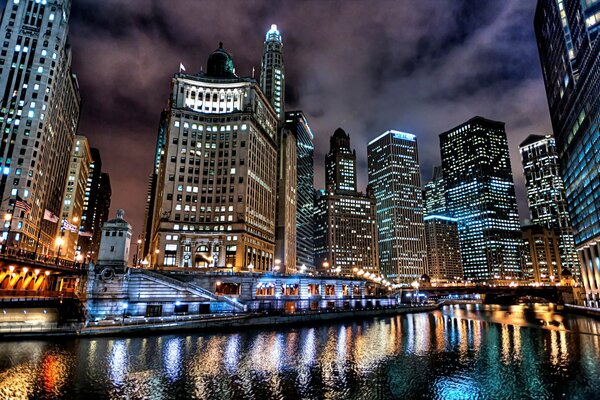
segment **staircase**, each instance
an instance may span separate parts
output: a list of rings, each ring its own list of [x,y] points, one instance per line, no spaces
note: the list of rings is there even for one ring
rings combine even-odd
[[[166,274],[144,269],[145,270],[135,270],[140,272],[152,280],[156,282],[168,283],[171,286],[179,290],[187,291],[201,297],[207,298],[213,301],[224,302],[230,305],[235,311],[246,311],[246,306],[235,299],[222,295],[217,295],[209,290],[190,282],[185,282],[171,277]]]

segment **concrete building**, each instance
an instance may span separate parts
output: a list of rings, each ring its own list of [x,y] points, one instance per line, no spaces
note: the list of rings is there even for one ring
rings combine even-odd
[[[446,215],[448,212],[446,202],[445,182],[444,181],[442,166],[435,166],[432,179],[425,185],[424,192],[425,215]]]
[[[558,243],[562,268],[568,268],[575,276],[579,276],[579,265],[573,237],[573,232],[568,211],[564,185],[561,175],[555,139],[550,135],[531,135],[519,145],[526,185],[530,217],[532,224],[555,230],[558,236]]]
[[[561,264],[561,256],[559,244],[561,239],[556,230],[537,225],[530,225],[522,228],[524,245],[524,278],[535,283],[545,285],[553,285],[559,282],[563,272],[563,268]]]
[[[286,129],[293,133],[296,139],[296,162],[297,184],[296,209],[296,267],[300,270],[311,272],[315,272],[314,245],[314,233],[315,229],[314,216],[314,203],[315,199],[314,192],[314,137],[303,111],[293,111],[291,112],[286,112]]]
[[[499,276],[505,279],[517,279],[521,273],[521,262],[520,249],[522,242],[515,192],[506,134],[503,122],[491,121],[478,116],[440,135],[442,167],[445,184],[446,202],[449,216],[458,220],[459,237],[465,279],[481,282],[492,280]]]
[[[457,220],[446,216],[431,214],[424,217],[427,247],[428,274],[432,283],[446,283],[455,282],[463,279],[464,274],[461,256]]]
[[[108,220],[111,196],[111,192],[110,181],[108,175],[102,172],[102,162],[99,149],[94,148],[90,148],[91,157],[90,170],[87,181],[86,192],[84,199],[84,210],[81,218],[80,237],[78,243],[78,251],[81,255],[89,260],[93,260],[97,254],[100,243],[102,224]]]
[[[350,275],[360,270],[367,273],[379,276],[380,272],[378,258],[376,201],[372,189],[368,186],[366,195],[356,190],[356,154],[350,147],[350,136],[339,127],[330,140],[330,150],[326,157],[326,177],[327,189],[318,192],[315,208],[315,261],[317,270],[326,273],[335,273],[345,275]]]
[[[559,0],[555,1],[541,0],[537,3],[534,25],[557,151],[565,186],[566,200],[574,232],[574,243],[579,254],[581,278],[586,289],[587,305],[595,307],[600,307],[600,197],[597,192],[600,185],[600,137],[600,38],[600,2],[593,0]]]
[[[87,138],[76,134],[71,154],[67,181],[64,190],[63,201],[63,205],[60,216],[60,232],[58,236],[56,246],[63,251],[57,251],[58,255],[69,260],[74,260],[80,254],[77,250],[81,225],[85,207],[84,203],[86,195],[90,165],[92,160]]]
[[[373,191],[376,199],[379,259],[381,272],[389,281],[407,284],[419,279],[428,271],[425,226],[423,218],[423,202],[416,135],[393,130],[389,130],[369,142],[367,147],[369,184]]]
[[[31,212],[18,211],[12,218],[9,238],[5,231],[1,239],[10,246],[40,253],[56,252],[56,236],[59,229],[56,223],[43,219],[46,208],[55,215],[60,215],[69,165],[69,158],[78,124],[80,109],[79,87],[76,78],[71,71],[71,49],[68,39],[71,0],[38,1],[37,0],[6,1],[0,24],[0,31],[4,39],[0,54],[0,90],[3,96],[0,100],[0,123],[2,134],[0,149],[0,213],[4,215],[12,210],[16,195],[31,204]]]
[[[277,114],[254,79],[238,77],[235,73],[231,56],[221,46],[209,56],[206,71],[196,74],[178,73],[173,77],[171,95],[167,109],[167,128],[157,174],[152,217],[148,266],[215,269],[220,268],[236,271],[270,272],[274,267],[277,173]]]
[[[296,137],[292,131],[286,129],[284,108],[285,100],[285,77],[283,57],[283,46],[282,37],[276,25],[272,25],[265,38],[261,68],[260,85],[263,92],[275,110],[279,121],[277,133],[278,156],[277,163],[277,197],[275,241],[275,270],[291,273],[296,273],[296,232],[297,192]]]

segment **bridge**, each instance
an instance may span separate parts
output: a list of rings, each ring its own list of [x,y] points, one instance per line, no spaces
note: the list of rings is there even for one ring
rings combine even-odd
[[[73,297],[83,289],[83,277],[86,273],[88,265],[84,263],[76,262],[56,257],[50,257],[23,251],[9,251],[0,254],[0,302],[21,300],[22,301],[34,300],[39,301],[43,299],[53,300]]]
[[[430,298],[437,299],[447,297],[454,295],[480,295],[484,303],[489,304],[515,304],[521,301],[545,301],[558,304],[574,303],[582,289],[576,287],[568,286],[526,286],[522,285],[514,286],[468,285],[470,286],[449,286],[445,287],[437,286],[427,286],[419,288],[418,292],[425,295]]]

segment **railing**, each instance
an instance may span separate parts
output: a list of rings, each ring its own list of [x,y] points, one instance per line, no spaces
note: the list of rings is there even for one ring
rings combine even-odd
[[[87,269],[88,264],[82,262],[74,261],[62,258],[56,257],[19,249],[12,249],[8,248],[0,252],[0,258],[9,259],[18,262],[26,262],[38,264],[44,266],[61,267],[76,270],[83,270]]]
[[[5,324],[0,324],[0,334],[13,333],[29,333],[33,334],[44,333],[50,333],[73,332],[81,329],[85,325],[82,323],[61,324],[54,322],[52,323],[37,323]]]
[[[61,291],[52,291],[44,290],[40,291],[30,290],[0,290],[0,301],[7,301],[7,298],[12,299],[15,301],[30,300],[38,300],[41,298],[61,299],[66,298],[77,298],[78,296],[75,292]]]
[[[222,301],[230,305],[235,309],[242,311],[245,310],[245,306],[237,301],[233,299],[223,295],[217,295],[209,290],[192,283],[181,281],[168,276],[167,274],[163,274],[150,270],[143,270],[143,273],[156,279],[162,280],[170,283],[175,286],[191,291],[215,301]]]

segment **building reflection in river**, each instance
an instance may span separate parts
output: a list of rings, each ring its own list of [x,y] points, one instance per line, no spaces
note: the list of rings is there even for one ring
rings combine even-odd
[[[226,334],[178,335],[123,339],[72,340],[59,342],[0,343],[0,398],[133,398],[167,399],[174,398],[332,398],[501,398],[522,397],[547,398],[566,395],[570,398],[592,398],[600,389],[600,322],[588,319],[558,314],[546,306],[527,307],[455,306],[432,313],[410,314],[398,317],[274,331],[258,330]]]

